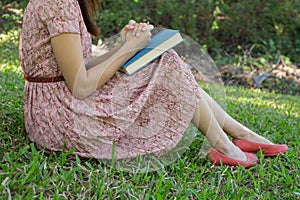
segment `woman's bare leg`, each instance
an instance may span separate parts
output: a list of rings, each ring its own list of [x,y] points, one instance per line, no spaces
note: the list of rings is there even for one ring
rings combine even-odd
[[[246,139],[255,142],[266,144],[273,144],[273,143],[259,135],[249,129],[234,119],[227,113],[216,103],[214,99],[209,96],[201,87],[200,89],[202,98],[205,99],[205,100],[211,109],[215,117],[219,124],[226,133],[230,135],[234,138]]]
[[[244,161],[247,159],[244,153],[230,141],[226,134],[223,130],[216,118],[210,107],[204,98],[200,102],[198,107],[195,113],[192,121],[206,137],[211,145],[215,148],[220,152],[232,158],[239,160]]]

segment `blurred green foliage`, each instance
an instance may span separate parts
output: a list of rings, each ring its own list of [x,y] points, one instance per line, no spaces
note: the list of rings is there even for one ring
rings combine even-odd
[[[101,38],[105,38],[118,33],[130,18],[139,21],[148,21],[156,26],[161,26],[166,28],[177,29],[199,42],[210,54],[216,60],[221,57],[238,55],[249,54],[254,58],[264,56],[268,62],[274,63],[279,55],[285,56],[295,63],[300,63],[300,0],[294,0],[229,0],[155,0],[101,0],[101,8],[97,20],[97,24],[102,28]],[[5,10],[9,7],[17,7],[23,10],[29,0],[1,0],[0,19],[2,29],[11,25],[4,20],[7,19],[18,18],[18,14]]]
[[[201,44],[214,56],[227,54],[231,55],[244,53],[240,50],[251,50],[252,56],[271,55],[270,59],[276,60],[279,54],[288,57],[294,62],[300,62],[300,1],[290,0],[267,0],[263,1],[257,0],[205,0],[186,0],[182,1],[174,0],[125,0],[121,1],[101,0],[102,7],[97,23],[102,29],[102,37],[106,37],[110,35],[118,33],[121,28],[131,19],[138,21],[148,21],[152,23],[156,26],[162,26],[166,28],[178,29],[185,34],[190,36]]]

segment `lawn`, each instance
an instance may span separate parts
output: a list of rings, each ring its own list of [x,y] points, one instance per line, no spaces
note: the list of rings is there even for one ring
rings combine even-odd
[[[135,199],[282,199],[300,199],[300,163],[299,159],[300,151],[299,143],[300,123],[300,97],[270,93],[259,90],[251,90],[240,87],[226,87],[226,110],[234,117],[255,131],[277,143],[286,143],[290,148],[286,154],[271,158],[265,158],[261,152],[257,154],[260,160],[260,164],[247,170],[242,167],[214,166],[204,157],[199,156],[199,149],[203,142],[203,137],[199,136],[192,144],[189,151],[183,154],[180,159],[158,171],[139,173],[120,171],[110,166],[93,159],[72,158],[68,157],[69,152],[58,154],[47,154],[43,151],[38,151],[28,139],[24,128],[23,111],[23,85],[22,72],[19,66],[18,53],[18,29],[0,35],[0,48],[1,52],[0,65],[0,78],[1,82],[0,91],[1,98],[0,109],[0,150],[0,196],[4,199]]]

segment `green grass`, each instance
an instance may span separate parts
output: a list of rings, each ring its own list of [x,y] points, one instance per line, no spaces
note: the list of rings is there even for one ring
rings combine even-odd
[[[241,167],[213,166],[205,158],[197,156],[203,141],[201,136],[194,141],[189,150],[178,160],[161,170],[153,172],[135,173],[120,171],[97,161],[93,159],[72,158],[67,156],[70,152],[59,154],[47,154],[43,151],[37,151],[34,145],[29,141],[24,128],[23,111],[23,84],[22,73],[19,66],[17,44],[18,30],[0,34],[0,48],[1,52],[0,65],[0,78],[1,82],[0,91],[0,161],[0,198],[5,199],[137,199],[270,199],[300,199],[300,163],[299,159],[300,151],[299,143],[300,125],[300,100],[299,96],[292,96],[269,93],[259,90],[252,90],[236,87],[226,87],[226,97],[227,111],[234,117],[255,131],[277,143],[286,143],[290,148],[286,154],[271,158],[264,158],[261,152],[257,154],[260,160],[260,164],[250,169],[245,169]]]

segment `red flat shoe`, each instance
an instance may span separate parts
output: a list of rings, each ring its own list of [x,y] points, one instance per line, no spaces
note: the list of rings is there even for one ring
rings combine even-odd
[[[285,152],[288,150],[288,146],[284,144],[263,144],[252,142],[248,140],[240,139],[233,139],[232,142],[243,151],[246,152],[256,153],[257,152],[261,149],[262,149],[265,156],[274,156]]]
[[[217,166],[224,165],[234,166],[238,166],[240,165],[246,167],[244,168],[249,168],[258,163],[258,159],[255,154],[244,152],[247,158],[247,161],[244,161],[236,160],[225,155],[217,151],[216,149],[212,148],[211,147],[211,151],[208,156],[211,163],[217,165]]]

